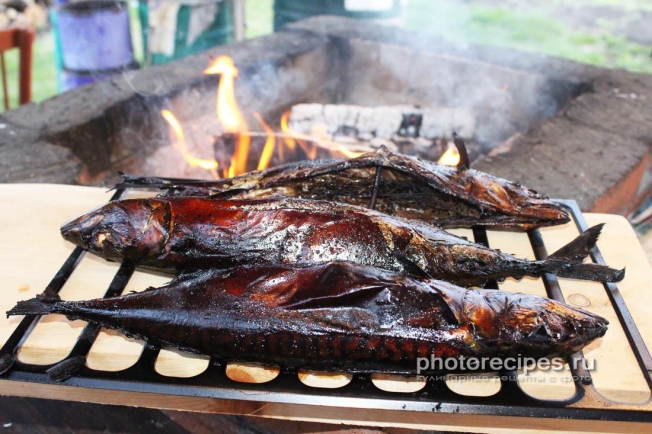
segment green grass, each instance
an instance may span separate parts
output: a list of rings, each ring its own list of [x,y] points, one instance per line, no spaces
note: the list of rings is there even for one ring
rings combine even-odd
[[[636,72],[652,73],[651,47],[644,46],[606,32],[609,23],[600,22],[597,26],[605,29],[605,33],[589,34],[570,29],[561,22],[551,18],[544,6],[525,14],[504,8],[491,8],[483,6],[450,2],[435,2],[428,0],[410,0],[406,12],[405,27],[409,29],[435,32],[450,39],[544,53],[567,58],[580,62],[601,66],[621,68]],[[583,1],[584,4],[607,4],[605,0]],[[630,1],[627,6],[634,8],[640,2]],[[573,2],[560,2],[565,4]]]
[[[563,0],[554,0],[550,3],[557,4],[561,4],[578,8],[589,6],[607,6],[616,7],[619,9],[627,11],[652,11],[652,2],[649,0],[577,0],[573,1]]]
[[[33,46],[32,69],[32,101],[39,102],[52,96],[58,92],[54,59],[54,45],[53,38],[51,33],[47,33],[38,35]],[[10,107],[16,107],[18,104],[18,74],[19,57],[17,48],[5,52],[5,57],[7,72],[7,80],[9,89],[10,101]],[[4,111],[4,106],[1,106],[0,111]]]
[[[246,32],[246,38],[252,38],[272,33],[273,31],[273,0],[247,0],[245,4],[245,17],[247,25]]]

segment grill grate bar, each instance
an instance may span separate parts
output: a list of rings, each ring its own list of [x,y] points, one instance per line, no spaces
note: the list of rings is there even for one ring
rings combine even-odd
[[[611,303],[621,324],[640,367],[647,382],[648,386],[652,391],[652,357],[638,329],[621,293],[616,284],[605,282],[603,285]],[[580,231],[588,230],[588,226],[576,203],[572,201],[559,201],[571,210],[575,218],[576,225]],[[602,255],[597,247],[591,250],[591,257],[593,261],[599,264],[606,264]]]
[[[89,352],[102,327],[96,324],[88,323],[84,328],[73,348],[67,357],[63,360],[47,370],[48,374],[57,381],[62,381],[68,378],[81,369],[84,365]],[[128,262],[123,262],[120,267],[109,286],[103,298],[118,296],[123,292],[135,270],[135,266]]]
[[[584,384],[592,384],[591,376],[586,366],[583,354],[580,350],[570,355],[567,360],[571,370],[576,387],[576,393],[584,393]],[[548,297],[557,301],[565,303],[565,299],[561,290],[558,279],[555,275],[545,272],[542,278]],[[539,229],[528,231],[528,237],[537,260],[544,260],[549,256]]]
[[[485,228],[475,227],[472,229],[474,241],[479,244],[483,245],[486,247],[490,247],[489,245],[488,236]],[[499,289],[497,281],[491,278],[484,286],[484,288],[489,289]]]
[[[36,315],[26,315],[19,324],[0,350],[0,374],[4,373],[13,365],[17,349],[22,345],[38,322],[41,317]],[[69,278],[70,276],[86,253],[83,249],[76,247],[71,253],[44,291],[45,293],[58,294]]]
[[[16,352],[27,338],[40,319],[40,316],[34,315],[26,315],[0,350],[0,375],[9,369],[13,364],[15,360]],[[79,247],[75,247],[72,252],[47,286],[43,293],[55,294],[59,293],[74,271],[79,263],[85,255],[85,251]],[[118,189],[113,195],[109,201],[120,199],[125,193],[126,189]]]
[[[420,391],[408,394],[395,394],[381,391],[372,384],[369,375],[354,374],[352,383],[339,389],[314,389],[302,384],[294,371],[283,370],[275,380],[264,384],[235,383],[224,376],[225,361],[212,359],[208,367],[202,374],[188,378],[166,377],[155,371],[155,362],[161,348],[146,344],[137,362],[129,368],[119,372],[96,371],[78,362],[84,360],[100,330],[89,326],[81,334],[72,352],[64,361],[52,366],[31,365],[14,360],[15,353],[40,317],[25,317],[0,351],[0,372],[5,380],[46,384],[56,384],[57,377],[52,375],[52,368],[62,365],[59,369],[63,372],[66,385],[129,392],[138,392],[244,401],[248,400],[279,403],[393,410],[514,416],[546,418],[567,418],[637,422],[652,421],[652,403],[636,404],[615,403],[595,394],[586,399],[586,388],[576,380],[576,394],[566,401],[553,401],[534,398],[524,393],[514,378],[515,372],[501,372],[501,389],[496,395],[489,397],[460,396],[448,388],[443,378],[430,378],[425,388]],[[75,249],[49,285],[47,289],[58,293],[83,256],[82,249]],[[118,295],[123,292],[133,272],[133,266],[123,263],[104,296]],[[642,367],[652,366],[652,362],[635,326],[630,343]],[[609,284],[614,298],[613,305],[622,321],[633,321],[616,286]],[[549,274],[542,277],[549,297],[564,301],[557,279]],[[547,254],[541,235],[537,230],[529,234],[531,244],[538,259],[544,258]],[[578,225],[586,227],[579,208],[573,203],[561,202],[569,207]],[[473,229],[474,237],[477,242],[488,245],[486,229]],[[120,199],[126,191],[120,188],[110,200]],[[605,263],[596,248],[593,256],[596,262]],[[590,379],[588,373],[578,370],[572,374]],[[571,358],[582,358],[582,353],[576,353]]]

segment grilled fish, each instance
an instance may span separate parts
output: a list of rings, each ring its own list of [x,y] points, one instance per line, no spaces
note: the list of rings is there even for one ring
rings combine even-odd
[[[416,373],[418,358],[487,357],[525,357],[540,358],[569,355],[605,333],[608,321],[593,314],[543,297],[490,290],[467,290],[446,282],[431,279],[418,280],[391,272],[347,263],[330,263],[304,267],[280,266],[252,266],[226,270],[209,270],[178,278],[164,287],[112,298],[83,301],[61,301],[55,294],[20,302],[7,315],[41,315],[58,312],[72,319],[86,320],[146,340],[155,345],[176,347],[182,350],[230,360],[275,364],[283,367],[358,372]]]
[[[624,275],[624,270],[615,270],[601,265],[580,263],[597,241],[602,226],[596,226],[544,261],[533,261],[517,258],[455,236],[435,226],[418,221],[401,219],[363,208],[344,204],[297,199],[224,200],[192,197],[133,199],[111,202],[64,224],[60,230],[64,238],[85,249],[106,259],[118,261],[128,259],[141,266],[173,273],[195,269],[226,268],[238,265],[267,264],[313,264],[343,260],[399,272],[417,274],[424,273],[431,277],[452,282],[463,286],[480,285],[491,279],[520,278],[526,275],[537,276],[547,272],[566,277],[604,281],[619,281]]]
[[[260,171],[255,171],[232,178],[213,181],[198,181],[126,176],[123,183],[115,187],[139,187],[167,189],[177,195],[190,196],[211,196],[235,199],[281,197],[293,197],[318,200],[328,200],[363,206],[374,203],[374,208],[387,214],[426,221],[445,228],[468,227],[494,227],[526,230],[565,223],[570,220],[568,213],[559,205],[543,197],[533,190],[486,173],[464,168],[456,168],[393,153],[383,149],[351,159],[317,160],[286,164]],[[373,194],[377,168],[381,168],[377,191]]]

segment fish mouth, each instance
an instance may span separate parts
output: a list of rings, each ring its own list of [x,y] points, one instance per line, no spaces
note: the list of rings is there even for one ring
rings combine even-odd
[[[543,227],[559,225],[567,223],[572,220],[569,214],[564,208],[555,204],[547,204],[543,205],[534,205],[521,208],[517,214],[506,215],[500,220],[495,222],[493,225],[508,229],[513,228],[527,230]]]
[[[548,322],[540,327],[532,331],[528,336],[529,345],[534,346],[540,345],[544,347],[548,344],[552,343],[560,353],[567,355],[580,350],[596,339],[602,337],[606,332],[608,327],[609,321],[606,319],[590,312],[569,306],[553,305],[552,308],[558,315],[557,319],[548,316]]]
[[[589,342],[597,338],[604,336],[607,330],[609,322],[607,319],[591,313],[584,311],[577,310],[583,317],[574,321],[574,325],[578,335],[585,341]]]
[[[63,224],[60,229],[61,234],[64,239],[71,242],[77,246],[87,250],[91,247],[91,239],[94,228],[101,223],[105,216],[98,212],[94,211],[75,218]]]
[[[561,224],[569,222],[571,219],[569,213],[561,205],[551,204],[546,204],[532,207],[531,212],[535,218],[549,223],[550,224]]]

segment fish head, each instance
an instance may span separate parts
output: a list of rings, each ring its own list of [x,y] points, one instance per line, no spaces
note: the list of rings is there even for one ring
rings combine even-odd
[[[494,222],[502,227],[508,228],[512,227],[526,230],[541,227],[563,224],[570,221],[570,215],[563,206],[550,200],[531,189],[515,183],[483,174],[478,173],[473,177],[468,177],[466,187],[471,198],[480,204],[486,216],[491,216]]]
[[[603,336],[607,329],[608,321],[598,315],[543,297],[498,291],[483,292],[470,290],[464,301],[464,313],[480,345],[488,349],[506,351],[515,354],[523,353],[542,357],[554,355],[565,356],[579,350],[597,338]]]
[[[163,251],[169,230],[170,222],[170,211],[169,204],[163,200],[149,199],[131,199],[110,202],[63,224],[60,230],[63,238],[82,248],[106,259],[115,260],[144,258],[160,255]]]
[[[521,228],[526,230],[540,227],[558,225],[566,223],[571,220],[570,215],[566,208],[562,205],[540,195],[536,191],[514,183],[508,183],[505,187],[512,200],[515,205],[513,208],[513,218],[521,224]]]

